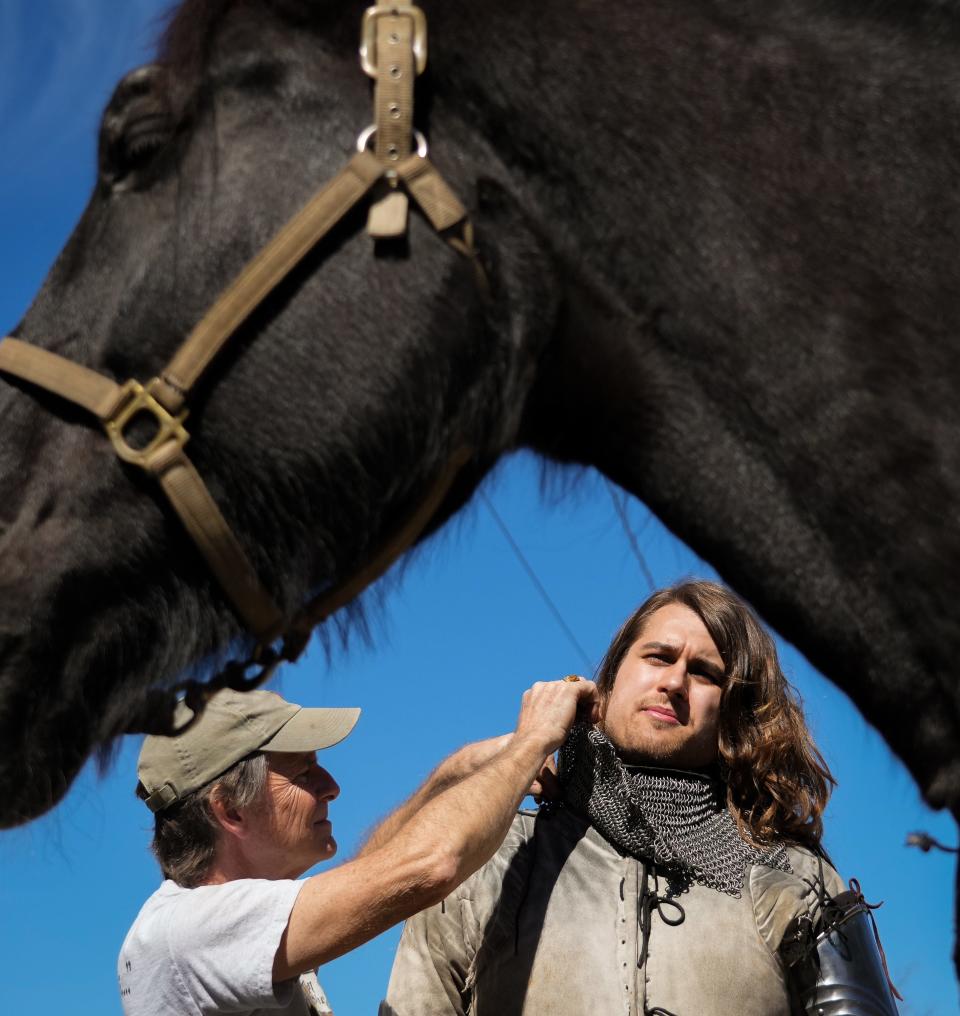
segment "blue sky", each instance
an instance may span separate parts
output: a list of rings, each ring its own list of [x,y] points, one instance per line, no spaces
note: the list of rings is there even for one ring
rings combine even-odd
[[[348,857],[372,823],[405,796],[439,759],[463,742],[511,729],[522,690],[533,681],[584,669],[584,664],[523,570],[483,502],[478,501],[372,593],[370,642],[357,638],[328,656],[315,644],[302,663],[281,673],[278,689],[307,705],[362,705],[364,714],[354,736],[322,757],[344,790],[331,811],[343,858]],[[85,204],[94,176],[98,116],[119,74],[148,58],[163,3],[151,0],[6,0],[0,7],[0,258],[0,334],[16,325]],[[114,959],[128,925],[159,879],[148,851],[150,816],[132,794],[138,740],[128,737],[105,777],[88,768],[59,809],[26,828],[0,834],[0,973],[5,1013],[67,1006],[73,1016],[119,1014]],[[940,854],[923,855],[902,845],[907,832],[923,827],[946,842],[957,842],[953,820],[925,808],[904,769],[846,700],[789,646],[780,644],[786,670],[802,694],[814,732],[840,784],[827,815],[827,846],[844,877],[858,876],[869,898],[887,901],[877,915],[894,979],[907,999],[903,1014],[930,1016],[960,1012],[950,960],[954,861]],[[484,488],[592,662],[596,662],[621,619],[645,596],[649,589],[621,529],[606,482],[590,471],[542,476],[538,461],[522,453],[503,463]],[[372,1013],[385,987],[397,930],[320,971],[338,1016]],[[627,512],[658,586],[688,575],[712,576],[711,569],[665,531],[641,503],[631,499]]]

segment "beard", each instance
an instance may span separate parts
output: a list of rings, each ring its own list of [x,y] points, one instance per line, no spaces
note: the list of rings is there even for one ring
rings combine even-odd
[[[597,726],[612,743],[619,758],[627,765],[648,765],[658,767],[697,769],[706,767],[716,762],[718,755],[717,747],[692,733],[685,726],[658,720],[638,711],[624,729],[611,730],[603,719]]]

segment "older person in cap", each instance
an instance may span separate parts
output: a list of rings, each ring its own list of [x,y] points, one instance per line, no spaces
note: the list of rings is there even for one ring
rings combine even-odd
[[[140,756],[138,793],[156,815],[153,848],[166,880],[144,905],[124,941],[118,963],[121,998],[126,1016],[282,1012],[301,1016],[331,1012],[314,973],[316,967],[365,942],[397,922],[444,898],[493,854],[505,836],[520,800],[537,782],[546,758],[563,742],[576,717],[596,713],[597,699],[594,683],[573,678],[533,685],[524,695],[515,733],[465,747],[445,761],[408,801],[378,826],[354,860],[302,881],[298,876],[337,851],[327,810],[340,791],[332,776],[317,763],[315,752],[339,742],[352,730],[360,710],[301,708],[270,692],[218,692],[198,719],[176,738],[147,737]],[[181,704],[181,722],[191,717]]]

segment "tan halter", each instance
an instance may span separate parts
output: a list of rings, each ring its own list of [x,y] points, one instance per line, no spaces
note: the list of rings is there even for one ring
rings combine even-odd
[[[222,687],[249,688],[265,681],[281,660],[295,660],[303,650],[314,627],[361,592],[412,544],[436,511],[461,466],[471,456],[468,448],[457,451],[413,515],[371,561],[347,582],[309,603],[288,624],[259,580],[243,550],[184,450],[189,438],[185,423],[190,392],[237,329],[316,244],[381,180],[388,191],[371,208],[367,229],[374,238],[398,237],[406,232],[409,195],[438,233],[459,252],[471,258],[483,280],[466,211],[426,156],[426,142],[418,135],[418,151],[411,153],[414,79],[425,68],[427,55],[426,22],[422,11],[413,6],[380,1],[364,13],[361,48],[362,69],[375,79],[375,121],[358,139],[358,153],[281,230],[218,298],[159,375],[144,384],[132,379],[121,385],[96,371],[10,336],[0,343],[0,372],[15,376],[82,407],[100,420],[119,457],[155,477],[246,627],[257,637],[257,648],[248,660],[230,664],[207,684],[184,683],[189,705],[198,712],[210,694]],[[157,430],[146,448],[133,447],[126,437],[128,425],[147,414],[152,417]],[[245,673],[254,665],[260,669],[251,679]],[[372,135],[375,152],[366,150]]]

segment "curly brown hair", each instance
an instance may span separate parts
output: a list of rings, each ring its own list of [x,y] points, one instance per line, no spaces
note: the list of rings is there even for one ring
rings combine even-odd
[[[836,783],[807,726],[798,697],[782,672],[773,640],[749,607],[730,590],[711,581],[688,581],[654,592],[620,627],[597,670],[597,684],[604,703],[609,695],[622,661],[654,612],[670,604],[681,604],[700,616],[725,665],[719,713],[718,760],[727,789],[727,803],[742,835],[758,845],[777,841],[795,843],[818,851],[822,834],[822,816],[832,788]]]

